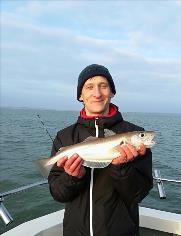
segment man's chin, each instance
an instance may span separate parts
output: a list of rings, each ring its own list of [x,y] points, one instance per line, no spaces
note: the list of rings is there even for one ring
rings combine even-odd
[[[109,111],[110,110],[106,107],[108,106],[104,104],[106,103],[102,104],[95,103],[93,104],[88,109],[87,107],[88,113],[89,113],[96,116],[97,115],[106,115]]]
[[[93,108],[92,113],[96,115],[101,115],[105,113],[107,111],[105,109],[101,108],[96,108],[98,109],[94,109]]]

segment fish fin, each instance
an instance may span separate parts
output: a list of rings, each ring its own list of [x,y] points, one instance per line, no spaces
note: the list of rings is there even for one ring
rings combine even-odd
[[[97,140],[99,138],[92,136],[90,136],[83,141],[81,142],[84,143],[85,142]]]
[[[104,129],[104,136],[107,137],[111,136],[117,134],[111,130],[107,129]]]
[[[50,157],[49,157],[47,158],[46,158],[39,160],[34,161],[35,165],[38,169],[42,175],[42,176],[47,178],[52,167],[52,165],[47,165],[47,163],[50,159]]]
[[[121,145],[122,144],[115,146],[109,150],[109,153],[113,153],[117,152],[120,153]]]
[[[107,167],[110,163],[111,162],[100,162],[88,161],[84,161],[83,165],[87,167],[94,168],[103,168]]]

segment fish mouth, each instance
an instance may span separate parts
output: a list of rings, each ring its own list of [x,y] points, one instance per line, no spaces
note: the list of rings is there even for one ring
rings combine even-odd
[[[146,145],[149,146],[150,148],[154,146],[156,142],[152,140],[153,141],[151,141]]]

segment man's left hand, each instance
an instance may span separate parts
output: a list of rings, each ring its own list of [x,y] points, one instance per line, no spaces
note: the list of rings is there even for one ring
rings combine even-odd
[[[146,148],[144,144],[142,144],[140,145],[138,151],[133,145],[129,144],[124,144],[126,145],[122,145],[120,149],[120,154],[122,154],[118,157],[114,159],[113,158],[112,164],[119,165],[117,164],[122,164],[127,162],[132,161],[140,155],[142,156],[143,155],[146,153]]]

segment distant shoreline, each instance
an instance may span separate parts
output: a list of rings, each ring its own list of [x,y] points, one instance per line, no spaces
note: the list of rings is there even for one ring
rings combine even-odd
[[[40,108],[30,107],[21,107],[5,106],[0,106],[0,109],[6,109],[23,110],[31,110],[48,111],[65,112],[75,112],[79,113],[81,111],[77,110],[64,110],[54,109],[48,108],[44,108],[38,107]],[[180,113],[170,112],[158,112],[154,111],[156,112],[138,111],[121,111],[122,114],[127,113],[131,114],[135,113],[144,114],[151,114],[166,115],[166,114],[170,115],[174,114],[172,115],[179,115],[180,117],[181,113],[180,111]]]

